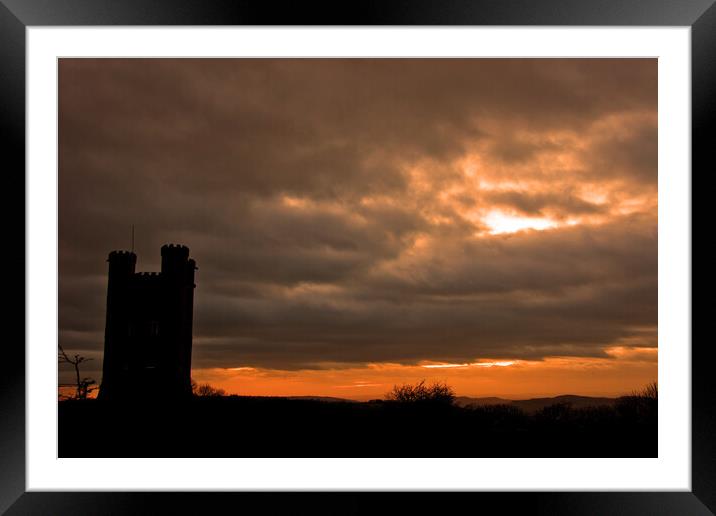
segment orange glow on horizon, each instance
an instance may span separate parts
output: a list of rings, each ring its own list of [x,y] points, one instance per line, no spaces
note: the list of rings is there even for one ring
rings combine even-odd
[[[413,365],[382,363],[294,371],[247,367],[200,369],[193,372],[194,380],[201,383],[207,382],[232,394],[258,396],[328,396],[362,400],[381,398],[395,385],[417,382],[421,380],[446,382],[453,387],[457,395],[474,397],[495,396],[511,399],[554,396],[564,394],[595,396],[617,396],[627,394],[657,379],[657,348],[614,346],[605,349],[606,357],[553,357],[542,360],[486,360],[462,363],[421,363]]]
[[[65,399],[69,399],[74,398],[77,390],[76,387],[67,385],[62,385],[58,387],[58,397]],[[96,398],[99,392],[98,387],[86,394],[88,399],[92,399]]]

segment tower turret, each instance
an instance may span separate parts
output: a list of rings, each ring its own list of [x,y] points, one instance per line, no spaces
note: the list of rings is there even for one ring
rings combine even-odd
[[[168,275],[180,275],[185,272],[187,263],[189,259],[189,250],[187,246],[176,244],[165,244],[161,249],[162,262],[161,269],[161,273]]]
[[[179,244],[167,244],[161,247],[162,263],[162,274],[164,278],[166,291],[165,316],[166,323],[165,339],[172,343],[167,355],[173,366],[166,369],[171,376],[167,383],[178,389],[180,394],[191,394],[190,372],[191,368],[191,355],[193,324],[193,301],[195,261],[189,258],[189,248]]]
[[[99,396],[103,398],[110,396],[120,381],[119,376],[128,360],[126,342],[131,336],[131,292],[132,282],[135,272],[137,256],[133,252],[125,251],[112,251],[108,257],[108,280],[104,354],[102,383],[100,389]]]

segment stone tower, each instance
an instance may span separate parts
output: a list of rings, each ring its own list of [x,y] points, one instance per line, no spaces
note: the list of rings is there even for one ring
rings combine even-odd
[[[112,399],[183,398],[191,395],[191,361],[194,281],[195,261],[189,258],[189,250],[186,246],[170,244],[161,248],[161,273],[135,273],[136,254],[126,251],[114,251],[109,254],[109,263],[103,375],[99,393],[99,399]]]

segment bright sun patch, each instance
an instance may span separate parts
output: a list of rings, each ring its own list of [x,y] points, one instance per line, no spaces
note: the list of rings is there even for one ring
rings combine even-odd
[[[545,218],[523,217],[515,216],[506,214],[498,210],[493,210],[486,215],[483,220],[486,225],[489,226],[491,234],[497,234],[512,233],[528,229],[541,230],[557,227],[559,224],[552,220]]]
[[[431,369],[440,369],[444,368],[448,369],[453,368],[480,367],[506,367],[515,364],[515,361],[486,361],[484,362],[462,363],[449,363],[427,364],[421,365],[421,367]]]

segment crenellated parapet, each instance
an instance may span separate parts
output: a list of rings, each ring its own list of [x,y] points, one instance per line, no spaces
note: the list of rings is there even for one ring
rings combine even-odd
[[[173,259],[185,261],[189,259],[189,247],[179,244],[166,244],[161,247],[161,257],[169,257]]]
[[[163,278],[162,274],[158,272],[138,272],[133,275],[133,282],[135,286],[150,285],[158,285],[162,282]]]
[[[130,251],[120,250],[116,250],[109,253],[107,261],[110,263],[110,266],[114,265],[118,266],[129,265],[135,266],[137,258],[136,254]]]
[[[134,259],[136,259],[136,255],[135,253],[131,251],[121,250],[114,250],[109,253],[109,256],[108,261],[110,261],[116,259],[121,259],[125,258],[134,257]]]
[[[136,275],[137,277],[146,278],[156,278],[160,277],[161,273],[157,272],[137,272]]]

